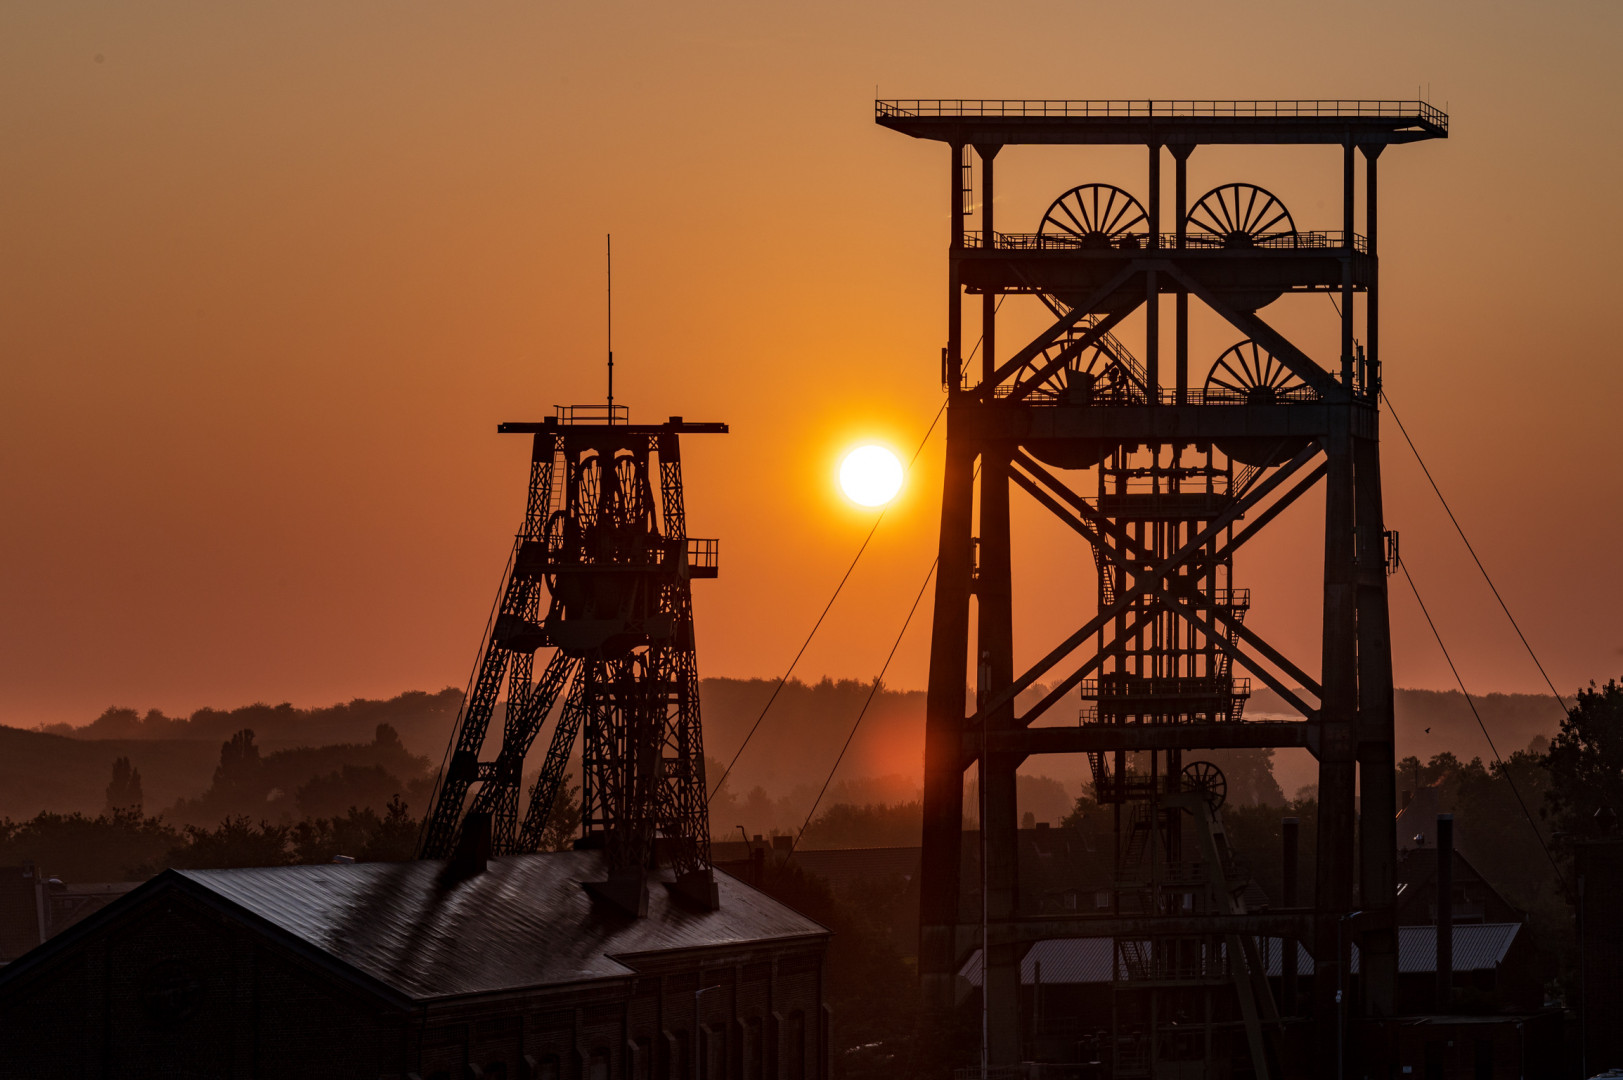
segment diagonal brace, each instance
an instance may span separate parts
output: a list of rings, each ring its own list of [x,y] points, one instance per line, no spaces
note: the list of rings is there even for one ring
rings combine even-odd
[[[1091,309],[1127,284],[1141,269],[1135,265],[1128,265],[1082,303],[1077,305],[1040,334],[1030,343],[994,371],[990,385],[981,387],[982,396],[990,397],[995,386],[1025,366],[1038,355],[1048,348],[1089,313]]]
[[[1348,402],[1351,395],[1332,375],[1252,312],[1241,311],[1230,306],[1201,282],[1175,267],[1170,267],[1169,272],[1177,281],[1214,311],[1286,364],[1296,376],[1308,384],[1327,401]]]
[[[1138,597],[1150,591],[1158,583],[1188,562],[1217,535],[1268,495],[1320,451],[1316,444],[1310,444],[1243,498],[1236,501],[1175,553],[1148,571],[1135,576],[1131,584],[1126,586],[1117,601],[1070,635],[1016,680],[993,696],[967,722],[973,725],[982,724],[986,717],[1004,708],[1102,627],[1127,610]]]

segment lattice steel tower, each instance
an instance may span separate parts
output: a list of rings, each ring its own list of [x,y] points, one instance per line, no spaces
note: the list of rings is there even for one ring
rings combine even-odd
[[[1335,1002],[1350,942],[1362,950],[1361,994],[1352,1015],[1390,1016],[1397,982],[1391,666],[1378,445],[1379,383],[1376,163],[1385,146],[1447,136],[1447,116],[1423,102],[1172,102],[876,101],[878,124],[950,146],[949,310],[942,376],[948,396],[948,435],[928,701],[920,950],[920,976],[928,1002],[950,1004],[956,975],[982,943],[992,1065],[1024,1058],[1020,958],[1032,942],[1071,936],[1114,940],[1110,1065],[1116,1077],[1170,1070],[1278,1076],[1278,1017],[1257,950],[1270,940],[1301,941],[1316,958],[1314,1018],[1321,1026],[1321,1075],[1333,1075]],[[1307,747],[1319,760],[1318,854],[1312,906],[1249,911],[1221,826],[1222,776],[1192,751],[1244,747]],[[1042,915],[1019,888],[1015,770],[1030,754],[1088,754],[1100,802],[1115,808],[1117,839],[1109,904],[1096,915]],[[1250,593],[1233,582],[1233,554],[1321,480],[1325,499],[1322,655],[1317,679],[1245,624]],[[1064,641],[1036,643],[1037,664],[1015,668],[1010,489],[1019,488],[1079,535],[1098,570],[1098,590]],[[1230,178],[1190,203],[1186,167],[1199,144],[1339,146],[1343,212],[1339,231],[1305,231],[1269,190]],[[1146,146],[1149,160],[1143,199],[1105,183],[1082,183],[1058,196],[1028,234],[996,231],[994,165],[1001,147],[1014,144]],[[1327,293],[1339,302],[1340,355],[1322,365],[1256,314],[1285,294]],[[964,771],[977,764],[985,776],[985,923],[959,909]],[[1192,372],[1189,350],[1190,297],[1230,324],[1242,340]],[[1045,330],[1015,349],[999,347],[998,304],[1011,295],[1044,305]],[[1270,687],[1306,718],[1299,722],[1245,720],[1249,682],[1236,667]],[[966,369],[964,295],[980,296],[978,363]],[[1164,231],[1161,164],[1169,152],[1174,168],[1170,231]],[[1162,299],[1172,298],[1172,364],[1162,365]],[[1113,335],[1138,312],[1142,359]],[[1356,233],[1356,163],[1364,156],[1364,235]],[[1050,710],[1079,690],[1081,717],[1059,718]],[[1047,692],[1022,712],[1015,703],[1042,680]],[[966,716],[965,689],[974,680],[979,706]],[[964,228],[975,204],[981,229]]]
[[[717,576],[718,541],[689,538],[684,509],[679,440],[683,433],[725,433],[726,425],[710,423],[629,424],[624,406],[561,407],[554,418],[538,423],[503,423],[498,431],[534,435],[527,506],[473,689],[458,718],[453,751],[426,824],[420,857],[449,858],[470,824],[489,829],[494,854],[536,851],[564,777],[578,733],[582,738],[582,844],[606,849],[610,879],[590,886],[596,896],[637,914],[646,911],[646,875],[660,863],[674,870],[673,889],[691,901],[714,906],[690,581]],[[521,821],[518,814],[524,761],[558,701],[556,725]],[[493,760],[480,760],[504,685],[507,694],[500,748]],[[552,650],[540,676],[534,677],[535,655]]]

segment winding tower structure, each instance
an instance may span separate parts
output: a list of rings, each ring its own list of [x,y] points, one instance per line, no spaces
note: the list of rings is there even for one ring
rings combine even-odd
[[[452,749],[425,825],[419,853],[422,858],[453,858],[460,845],[485,846],[495,855],[538,850],[578,737],[581,741],[582,845],[606,850],[609,880],[588,886],[598,898],[635,915],[645,914],[648,873],[658,864],[671,867],[676,893],[697,904],[714,907],[690,581],[718,575],[718,541],[688,537],[682,485],[680,435],[726,432],[724,424],[686,422],[678,416],[658,425],[631,425],[623,405],[561,407],[545,421],[502,423],[498,431],[533,436],[527,503],[473,685],[458,718]],[[543,728],[555,716],[547,753],[526,800],[520,799],[525,761]],[[506,688],[500,745],[489,759],[485,748]]]
[[[928,700],[919,972],[927,1002],[950,1005],[957,973],[982,945],[990,1064],[1023,1060],[1020,961],[1031,942],[1065,936],[1115,939],[1109,1063],[1115,1076],[1163,1074],[1279,1076],[1279,1018],[1258,953],[1270,938],[1305,944],[1316,960],[1312,1017],[1320,1024],[1321,1075],[1333,1075],[1336,1019],[1393,1014],[1396,978],[1393,702],[1386,582],[1393,539],[1383,525],[1378,442],[1380,377],[1377,162],[1385,147],[1447,136],[1447,116],[1422,101],[1200,102],[1194,101],[876,101],[878,124],[949,148],[948,318],[942,360],[948,431]],[[1221,829],[1222,778],[1201,749],[1305,747],[1319,760],[1317,857],[1311,904],[1247,911],[1244,872],[1228,852]],[[1108,907],[1094,915],[1039,915],[1019,891],[1015,771],[1031,754],[1086,753],[1099,799],[1117,815],[1114,885]],[[1245,624],[1250,594],[1233,579],[1233,555],[1308,491],[1323,486],[1323,641],[1317,676]],[[1016,488],[1071,529],[1098,570],[1097,595],[1078,599],[1074,630],[1028,666],[1016,666],[1009,505]],[[1342,218],[1336,230],[1308,231],[1266,187],[1230,177],[1190,201],[1187,172],[1196,147],[1216,144],[1338,147]],[[997,230],[994,162],[1006,145],[1144,146],[1147,180],[1138,194],[1080,176],[1025,233]],[[1337,302],[1338,355],[1314,358],[1258,314],[1283,296],[1324,292]],[[984,778],[982,914],[960,907],[964,771],[974,766]],[[1239,341],[1207,361],[1188,355],[1191,300],[1225,320]],[[1303,716],[1301,721],[1249,721],[1243,713],[1252,678],[1271,688]],[[1036,307],[1045,329],[1011,345],[998,336],[999,307],[1008,297]],[[1361,997],[1337,1006],[1351,943],[1361,949]],[[1076,691],[1083,701],[1079,718],[1053,709]],[[1162,165],[1171,157],[1173,199],[1164,207]],[[1363,233],[1357,231],[1359,157],[1364,171]],[[1137,355],[1119,337],[1129,325],[1142,336]],[[1171,343],[1163,343],[1163,306],[1171,306]]]

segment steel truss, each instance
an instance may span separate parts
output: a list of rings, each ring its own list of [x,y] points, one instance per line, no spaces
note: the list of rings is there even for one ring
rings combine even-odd
[[[644,877],[658,863],[673,868],[679,893],[700,903],[714,904],[690,581],[717,575],[717,542],[688,538],[680,467],[679,434],[726,431],[720,424],[628,425],[617,415],[579,422],[569,409],[542,423],[503,423],[499,431],[534,435],[527,506],[472,692],[460,713],[449,764],[438,785],[419,851],[423,858],[450,858],[468,820],[489,821],[492,854],[537,851],[563,785],[577,738],[582,742],[582,845],[605,848],[611,875],[594,893],[631,911],[645,910]],[[547,719],[556,715],[544,762],[531,786],[522,822],[518,806],[525,762]],[[504,685],[507,698],[499,748],[491,761],[482,758]],[[536,653],[552,650],[539,678],[533,676]]]
[[[1147,101],[1127,110],[1033,108],[1034,103],[877,102],[877,123],[952,149],[948,327],[942,367],[949,425],[927,713],[919,975],[928,1002],[950,1005],[958,972],[985,935],[984,982],[991,1064],[1012,1066],[1025,1056],[1018,967],[1028,942],[1067,935],[1113,937],[1117,958],[1110,1061],[1115,1077],[1161,1073],[1280,1075],[1280,1017],[1261,970],[1257,937],[1266,925],[1238,899],[1247,880],[1221,835],[1221,773],[1189,756],[1206,747],[1307,747],[1320,767],[1317,861],[1313,907],[1270,911],[1268,924],[1310,948],[1316,963],[1313,1021],[1333,1022],[1346,962],[1338,931],[1362,950],[1362,990],[1349,1015],[1390,1016],[1396,980],[1392,686],[1378,446],[1379,357],[1376,162],[1385,146],[1446,136],[1446,117],[1422,103],[1295,103],[1284,112],[1254,103],[1194,111]],[[1020,899],[1015,770],[1031,753],[1087,753],[1098,799],[1117,815],[1111,910],[1104,919],[1041,919]],[[1317,677],[1244,623],[1252,597],[1233,580],[1233,555],[1309,491],[1322,486],[1325,497],[1323,643]],[[1099,577],[1093,611],[1033,665],[1016,669],[1012,611],[1011,492],[1020,490],[1086,544]],[[1186,162],[1200,143],[1302,143],[1342,148],[1342,229],[1303,233],[1281,199],[1258,185],[1225,183],[1190,204]],[[1148,199],[1100,183],[1074,186],[1052,203],[1034,235],[995,229],[995,158],[1007,144],[1141,144],[1149,149]],[[1339,297],[1340,364],[1326,369],[1257,314],[1282,295],[1312,291]],[[963,775],[974,764],[984,769],[985,929],[960,912]],[[1203,382],[1191,381],[1188,340],[1190,298],[1224,318],[1243,339],[1216,358]],[[999,351],[997,305],[1006,294],[1035,296],[1052,316],[1043,332],[1011,351]],[[1293,705],[1302,721],[1246,721],[1243,710],[1253,677]],[[964,369],[964,298],[981,297],[979,370]],[[1174,233],[1162,233],[1161,163],[1169,151],[1175,167]],[[1171,371],[1162,372],[1161,297],[1174,299]],[[1365,237],[1355,233],[1355,159],[1366,161]],[[1142,360],[1114,336],[1135,312],[1144,318]],[[1054,725],[1053,707],[1079,692],[1082,715]],[[1333,1074],[1335,1040],[1319,1038],[1319,1075]],[[975,670],[977,708],[966,716],[964,690]],[[979,159],[980,191],[968,192],[971,154]],[[980,207],[979,231],[964,228],[971,205]],[[1044,691],[1032,707],[1016,707],[1041,681]],[[1355,341],[1361,294],[1363,342]]]

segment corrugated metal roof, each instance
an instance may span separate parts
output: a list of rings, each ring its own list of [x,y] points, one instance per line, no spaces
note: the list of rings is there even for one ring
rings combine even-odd
[[[1522,925],[1517,923],[1456,924],[1453,928],[1453,969],[1457,972],[1493,970],[1503,962]],[[1435,972],[1436,927],[1423,925],[1398,927],[1399,974],[1417,974]],[[1268,973],[1272,976],[1280,975],[1282,952],[1277,938],[1269,938]],[[1298,944],[1298,972],[1309,975],[1314,969],[1312,956]],[[1351,970],[1356,973],[1359,969],[1359,949],[1352,945]]]
[[[1082,984],[1111,982],[1114,957],[1112,939],[1106,938],[1048,939],[1034,943],[1021,964],[1021,985],[1035,985],[1037,964],[1040,963],[1043,984]],[[1453,965],[1456,972],[1491,971],[1503,962],[1521,927],[1521,923],[1461,924],[1453,928],[1454,951]],[[1432,926],[1405,926],[1399,928],[1399,969],[1402,974],[1426,974],[1435,970],[1436,928]],[[1264,940],[1267,975],[1274,978],[1282,974],[1284,952],[1281,938],[1271,937]],[[981,986],[981,951],[976,949],[958,972],[974,987]],[[1306,976],[1314,971],[1314,960],[1304,945],[1297,943],[1297,971]],[[1352,972],[1359,971],[1359,951],[1356,945],[1351,947]],[[1153,942],[1145,943],[1146,955],[1152,955]]]
[[[1021,963],[1021,985],[1036,985],[1039,965],[1043,985],[1106,983],[1111,982],[1114,957],[1114,941],[1108,938],[1044,939],[1033,944]],[[959,972],[974,986],[981,986],[981,951],[976,950]]]
[[[1455,971],[1492,970],[1503,962],[1521,927],[1519,923],[1458,924],[1453,927],[1453,967]],[[1434,972],[1437,935],[1435,926],[1404,926],[1399,928],[1399,973]]]
[[[825,935],[827,929],[723,873],[716,876],[722,906],[715,912],[697,912],[676,904],[658,883],[650,884],[647,918],[633,919],[607,913],[593,904],[581,884],[606,877],[601,852],[568,852],[492,858],[487,871],[442,892],[435,882],[444,863],[433,861],[174,872],[184,879],[264,919],[281,930],[408,997],[419,1000],[620,977],[633,971],[635,957],[653,953]]]
[[[1284,952],[1282,946],[1282,939],[1275,937],[1266,938],[1266,966],[1268,977],[1282,976]],[[1314,960],[1305,946],[1298,942],[1297,947],[1297,972],[1306,976],[1314,971]],[[1358,949],[1355,944],[1352,948],[1353,955],[1352,960],[1353,971],[1358,971]]]

